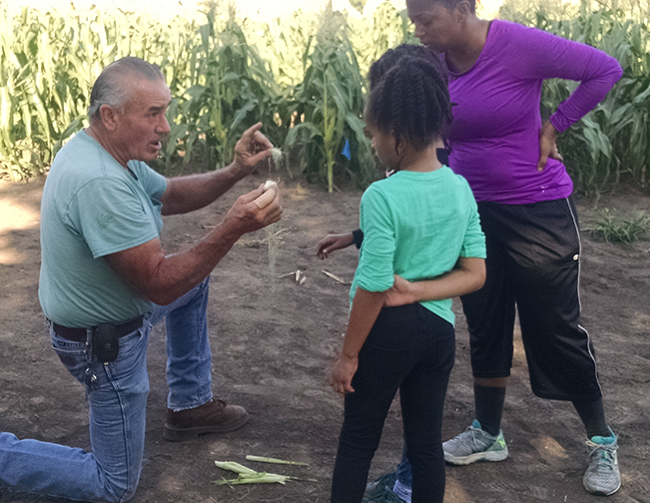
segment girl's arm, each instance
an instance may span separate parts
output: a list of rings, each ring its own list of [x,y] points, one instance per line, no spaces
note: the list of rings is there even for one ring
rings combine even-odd
[[[358,230],[343,234],[331,234],[322,239],[317,245],[317,256],[321,259],[327,258],[330,253],[336,250],[348,247],[353,244],[359,249],[363,240],[363,233],[359,228]]]
[[[328,234],[325,238],[321,239],[317,245],[317,256],[322,260],[328,257],[331,252],[348,247],[349,246],[354,243],[354,236],[352,232],[348,233],[342,234]]]
[[[334,366],[331,377],[331,385],[337,393],[351,393],[355,390],[351,385],[351,381],[358,367],[358,355],[384,303],[386,292],[370,292],[358,287],[353,302],[348,327],[346,331],[343,349]]]
[[[416,302],[446,299],[474,292],[483,287],[486,275],[485,260],[481,258],[470,258],[460,257],[456,266],[452,271],[436,278],[412,283],[396,275],[393,287],[386,292],[384,306],[400,306]]]

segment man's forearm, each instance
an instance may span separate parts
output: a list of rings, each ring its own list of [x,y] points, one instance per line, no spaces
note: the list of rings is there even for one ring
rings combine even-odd
[[[197,210],[210,204],[234,186],[240,180],[246,176],[247,172],[231,164],[227,167],[207,173],[182,176],[173,178],[167,180],[168,185],[164,195],[161,199],[163,204],[162,215],[182,214]]]
[[[158,304],[167,304],[186,293],[203,280],[228,252],[239,238],[244,234],[258,230],[281,219],[282,209],[279,193],[273,191],[274,199],[265,208],[259,208],[254,202],[263,192],[261,188],[240,196],[216,228],[187,250],[168,256],[161,247],[160,239],[156,238],[137,246],[108,255],[105,258],[110,267],[125,281],[132,285],[141,296]]]
[[[158,257],[152,257],[152,261],[138,263],[136,259],[126,257],[124,262],[118,261],[119,257],[112,256],[107,257],[109,264],[121,272],[121,276],[128,279],[143,297],[157,304],[167,305],[188,292],[206,278],[232,247],[242,234],[228,222],[221,222],[218,226],[192,247],[181,252],[165,256],[163,251],[159,249]],[[149,242],[141,246],[150,246]]]

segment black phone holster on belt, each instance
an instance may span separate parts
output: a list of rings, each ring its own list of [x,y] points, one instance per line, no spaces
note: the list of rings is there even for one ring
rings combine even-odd
[[[103,363],[109,363],[115,361],[119,352],[119,339],[121,335],[118,333],[114,324],[101,324],[92,328],[92,351],[99,361]]]

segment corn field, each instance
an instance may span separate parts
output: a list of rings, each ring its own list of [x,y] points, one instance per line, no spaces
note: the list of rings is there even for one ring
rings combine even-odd
[[[173,129],[155,168],[168,175],[190,170],[203,170],[225,165],[231,159],[235,142],[248,126],[262,120],[265,134],[285,152],[285,166],[292,175],[301,173],[333,190],[339,181],[352,180],[363,187],[377,176],[370,143],[363,133],[362,114],[367,87],[366,76],[370,64],[389,48],[404,42],[416,42],[406,14],[385,3],[364,19],[353,18],[327,8],[319,15],[299,12],[264,23],[238,19],[233,8],[208,2],[200,19],[176,18],[166,23],[135,13],[113,10],[69,11],[63,15],[24,7],[18,15],[9,17],[7,0],[0,0],[0,176],[17,182],[44,173],[61,145],[87,123],[86,112],[92,84],[104,66],[125,55],[138,56],[161,67],[174,97],[167,116]],[[543,1],[508,0],[501,9],[500,16],[599,47],[618,59],[625,71],[624,77],[596,109],[560,137],[560,148],[580,191],[597,195],[610,184],[629,177],[647,187],[650,152],[650,10],[647,0],[625,0],[628,4],[583,2],[579,6],[555,0]],[[553,110],[576,86],[573,82],[549,81],[544,87],[543,110]]]

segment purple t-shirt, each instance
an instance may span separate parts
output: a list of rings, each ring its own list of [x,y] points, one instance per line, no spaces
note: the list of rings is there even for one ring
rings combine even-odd
[[[451,72],[449,86],[454,118],[449,137],[451,145],[450,167],[468,180],[477,201],[491,201],[507,204],[526,204],[568,197],[572,192],[573,184],[562,163],[550,157],[543,172],[538,172],[536,168],[539,157],[539,134],[542,124],[540,112],[541,88],[544,79],[557,78],[579,81],[580,85],[570,97],[560,105],[550,120],[557,130],[562,132],[586,114],[600,102],[623,73],[616,59],[597,49],[538,30],[507,21],[493,20],[484,47],[473,68],[462,74]]]

